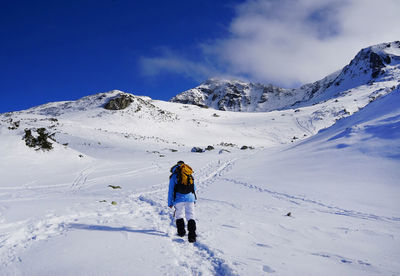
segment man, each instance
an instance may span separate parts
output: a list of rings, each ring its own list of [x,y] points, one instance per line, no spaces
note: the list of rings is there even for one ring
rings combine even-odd
[[[196,241],[196,223],[194,219],[194,204],[196,200],[196,193],[195,195],[196,188],[192,174],[194,174],[192,168],[182,161],[178,161],[176,165],[171,168],[171,172],[168,195],[168,205],[171,209],[175,205],[175,214],[177,230],[179,236],[182,237],[186,234],[184,217],[187,221],[188,231],[188,240],[191,244]]]

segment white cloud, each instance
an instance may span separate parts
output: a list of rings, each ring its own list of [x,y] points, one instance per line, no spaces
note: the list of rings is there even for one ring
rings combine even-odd
[[[371,45],[400,39],[400,0],[324,0],[306,0],[292,1],[284,0],[282,1],[249,1],[239,6],[237,10],[237,16],[231,24],[231,37],[220,41],[212,46],[215,54],[236,74],[245,74],[256,80],[273,82],[289,86],[299,83],[313,82],[339,69],[348,63],[360,49]]]
[[[183,56],[163,48],[160,55],[155,57],[142,57],[139,61],[142,71],[142,75],[149,77],[154,77],[162,72],[166,72],[178,74],[183,75],[188,78],[193,79],[199,82],[218,74],[218,72],[214,69],[212,64],[204,61],[202,62],[194,61],[183,57]]]
[[[213,67],[208,63],[197,62],[166,55],[156,58],[145,59],[147,66],[156,73],[160,70],[167,70],[185,74],[189,76],[208,76],[215,73],[218,67],[221,74],[243,76],[255,81],[268,82],[286,86],[296,86],[300,84],[318,80],[335,71],[340,69],[350,61],[361,48],[384,42],[400,40],[400,0],[394,0],[254,0],[250,0],[236,7],[236,15],[230,25],[230,33],[229,37],[203,45],[201,54],[204,59],[213,60]]]

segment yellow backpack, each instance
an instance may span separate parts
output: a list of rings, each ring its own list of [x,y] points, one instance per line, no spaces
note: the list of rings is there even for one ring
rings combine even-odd
[[[194,183],[193,172],[192,168],[188,165],[183,163],[184,164],[178,164],[176,168],[174,173],[176,173],[177,177],[177,182],[175,186],[174,187],[174,200],[176,196],[176,192],[183,194],[193,193],[195,196],[195,198],[197,198],[194,190]]]
[[[178,184],[187,185],[185,186],[193,185],[194,180],[192,174],[193,174],[193,170],[192,169],[189,165],[185,164],[181,164],[177,169],[177,174]]]

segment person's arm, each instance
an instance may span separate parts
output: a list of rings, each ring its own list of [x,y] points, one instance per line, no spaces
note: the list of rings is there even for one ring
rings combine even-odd
[[[168,205],[171,209],[174,203],[174,188],[176,180],[176,176],[174,173],[170,179],[169,185],[168,198]]]
[[[197,189],[195,181],[193,179],[194,191],[195,200],[197,200],[197,196],[196,191]]]

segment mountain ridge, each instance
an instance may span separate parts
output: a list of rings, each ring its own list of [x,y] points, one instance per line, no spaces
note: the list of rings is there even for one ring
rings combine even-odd
[[[0,114],[0,130],[16,133],[20,138],[24,136],[24,129],[35,131],[44,127],[55,134],[55,139],[61,144],[68,144],[78,150],[82,150],[82,144],[75,145],[70,141],[82,136],[81,132],[89,131],[93,137],[90,143],[98,143],[94,137],[103,137],[107,134],[154,142],[160,141],[166,145],[204,146],[226,144],[243,145],[246,140],[247,146],[266,147],[293,142],[307,138],[334,124],[339,120],[352,115],[377,99],[390,93],[400,86],[400,41],[368,47],[360,51],[349,65],[317,82],[302,86],[298,89],[284,89],[271,85],[254,84],[235,80],[224,80],[212,79],[204,83],[204,90],[194,89],[180,95],[195,95],[202,104],[192,105],[190,101],[178,102],[170,102],[155,100],[145,96],[138,96],[117,90],[87,96],[77,100],[49,103],[21,111]],[[226,99],[222,102],[234,110],[217,110],[215,105],[207,109],[204,100],[212,95]],[[126,104],[122,106],[116,105],[112,108],[107,107],[109,103],[120,99],[126,99]],[[239,112],[243,102],[247,104],[245,112]],[[266,108],[267,111],[257,112],[258,108]],[[214,104],[221,101],[213,100]]]
[[[395,79],[400,79],[400,68],[399,64],[400,56],[400,41],[378,44],[360,50],[350,63],[342,69],[335,72],[318,81],[304,85],[295,89],[285,89],[271,84],[267,85],[256,83],[246,82],[235,80],[225,80],[211,79],[204,82],[198,86],[183,92],[170,99],[171,102],[176,102],[186,104],[191,104],[221,110],[253,112],[265,112],[303,106],[308,102],[315,103],[331,98],[338,93],[344,92],[358,86],[379,82],[387,81]]]

